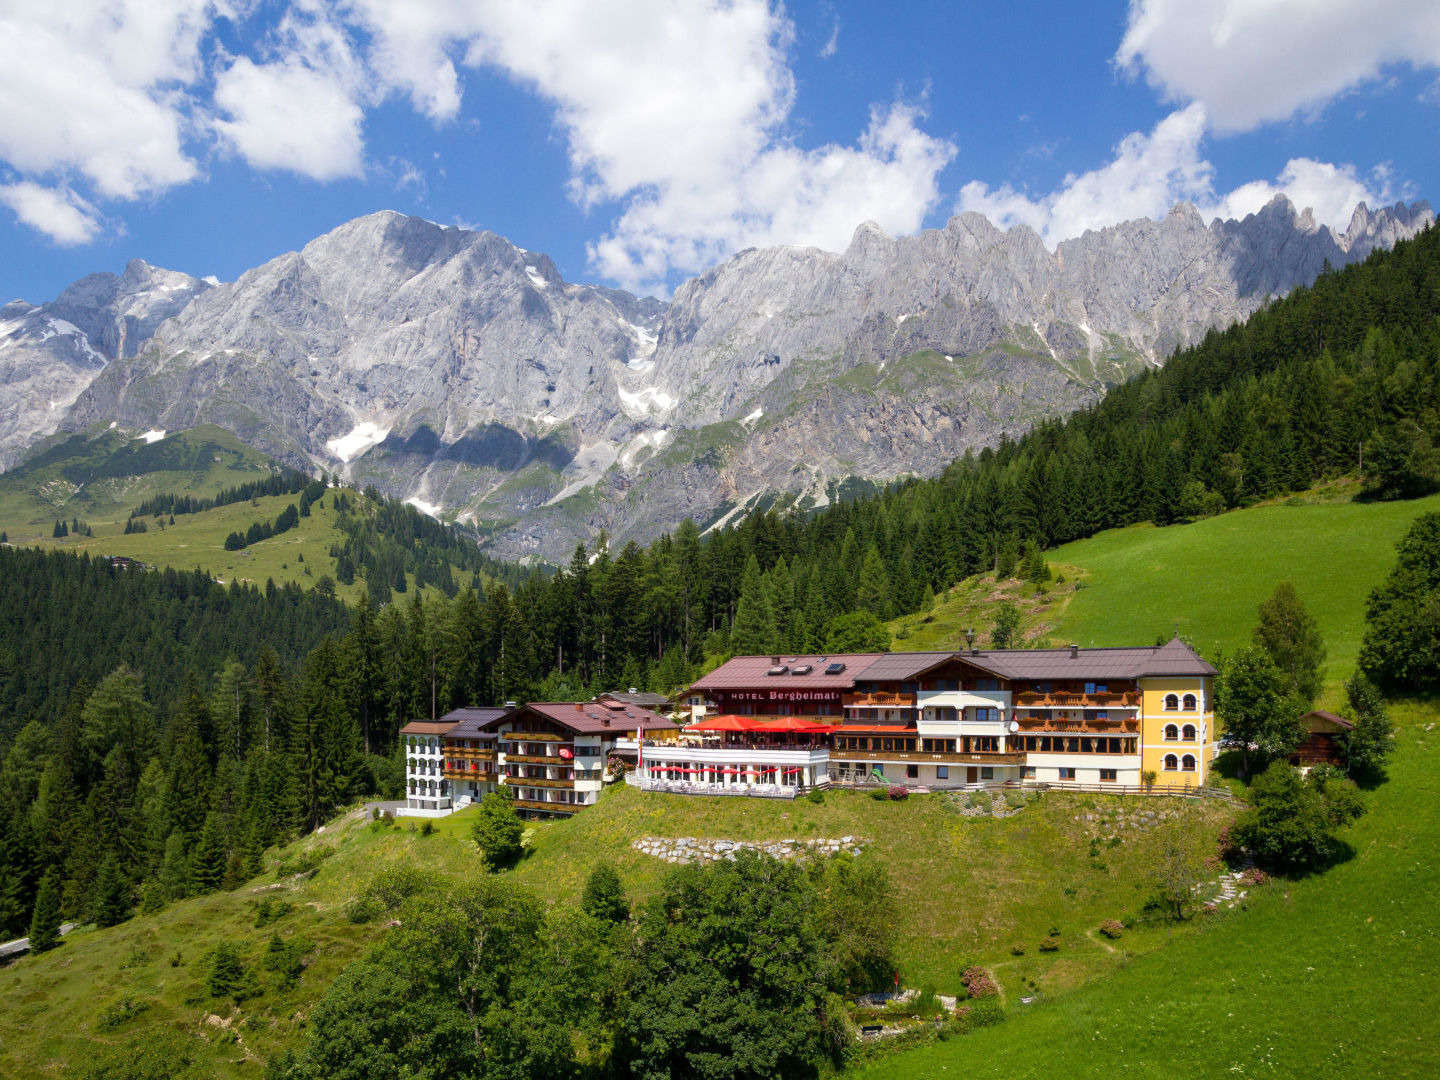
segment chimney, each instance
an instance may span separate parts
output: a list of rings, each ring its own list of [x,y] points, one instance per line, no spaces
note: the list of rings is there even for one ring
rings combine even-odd
[[[1074,643],[1069,644],[1070,658],[1074,659],[1078,658],[1078,645]]]
[[[772,655],[770,659],[772,666],[778,666],[780,663],[780,656],[776,655]]]
[[[583,703],[579,702],[575,702],[575,711],[579,712],[583,711]]]

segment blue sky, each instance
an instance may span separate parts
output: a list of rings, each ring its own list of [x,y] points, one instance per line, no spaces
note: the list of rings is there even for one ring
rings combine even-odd
[[[963,208],[1037,229],[1049,243],[1132,216],[1158,216],[1183,197],[1209,215],[1244,215],[1280,191],[1342,228],[1355,202],[1431,196],[1440,161],[1440,8],[1429,0],[1144,0],[1106,5],[1046,2],[863,4],[753,0],[633,0],[629,3],[517,0],[3,0],[0,20],[0,295],[43,301],[86,272],[121,269],[129,257],[226,280],[351,218],[384,207],[492,230],[553,257],[566,277],[661,293],[743,246],[807,242],[838,251],[865,218],[899,234],[942,223]]]

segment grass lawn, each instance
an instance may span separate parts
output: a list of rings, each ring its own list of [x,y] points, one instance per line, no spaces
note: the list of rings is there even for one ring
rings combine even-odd
[[[897,648],[964,647],[963,628],[971,625],[987,643],[996,605],[1005,598],[1020,601],[1028,631],[1061,645],[1072,642],[1085,646],[1148,644],[1179,631],[1209,657],[1247,644],[1259,605],[1281,581],[1290,580],[1319,625],[1328,649],[1325,680],[1339,684],[1351,674],[1363,634],[1365,599],[1394,563],[1394,546],[1419,514],[1440,511],[1440,495],[1423,499],[1388,503],[1312,502],[1301,499],[1237,511],[1189,524],[1159,529],[1149,525],[1109,531],[1047,552],[1049,563],[1068,580],[1042,597],[1016,581],[997,585],[989,575],[972,579],[947,593],[928,616],[908,616],[893,622]]]
[[[1008,989],[1058,994],[1117,970],[1128,958],[1101,941],[1093,930],[1102,920],[1134,913],[1146,897],[1139,882],[1152,856],[1154,835],[1145,811],[1178,817],[1212,836],[1230,811],[1218,803],[1049,794],[1009,819],[964,818],[943,795],[916,796],[898,804],[848,792],[831,793],[823,804],[706,800],[647,794],[622,786],[610,789],[597,806],[569,820],[536,824],[528,833],[529,855],[510,873],[550,903],[576,904],[587,873],[601,858],[615,863],[633,900],[654,891],[668,865],[631,849],[630,840],[643,835],[765,839],[856,836],[872,841],[862,858],[883,860],[891,874],[902,980],[952,993],[967,963],[992,965]],[[468,834],[470,811],[436,821],[433,834],[425,837],[411,819],[387,829],[355,814],[292,846],[287,853],[334,848],[314,878],[266,895],[253,890],[275,881],[272,873],[234,892],[189,900],[107,930],[80,930],[55,951],[0,970],[0,1076],[48,1072],[92,1060],[102,1044],[143,1044],[173,1032],[218,1076],[259,1076],[259,1062],[301,1039],[301,1018],[338,972],[384,930],[379,925],[350,926],[344,904],[386,864],[422,865],[457,883],[481,872]],[[274,931],[285,938],[301,934],[315,944],[310,967],[294,990],[277,989],[262,971],[266,993],[236,1008],[205,993],[206,954],[221,938],[235,939],[253,966]],[[261,894],[290,901],[295,908],[273,927],[256,928],[254,913]],[[1142,953],[1166,945],[1174,931],[1139,931],[1126,945]],[[109,1026],[103,1018],[127,999],[144,1005],[137,1017]],[[1056,953],[1039,953],[1037,946],[1054,926],[1064,942]],[[1103,837],[1098,857],[1090,856],[1090,837]],[[1010,955],[1014,943],[1026,944],[1025,957]]]
[[[1252,893],[1245,909],[1210,919],[1197,933],[1176,940],[1161,952],[1135,957],[1095,984],[1011,1010],[1010,1019],[994,1028],[886,1058],[857,1072],[857,1080],[950,1077],[1067,1078],[1255,1076],[1420,1078],[1440,1075],[1440,855],[1440,705],[1414,703],[1394,708],[1400,735],[1390,781],[1367,795],[1370,812],[1345,832],[1354,857],[1321,875],[1294,882],[1276,882]]]

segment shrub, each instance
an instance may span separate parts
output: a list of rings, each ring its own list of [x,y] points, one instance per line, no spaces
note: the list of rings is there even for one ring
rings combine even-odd
[[[926,984],[920,991],[915,1001],[915,1015],[927,1019],[940,1015],[943,1011],[943,1006],[939,1000],[934,987]]]
[[[381,818],[381,811],[379,806],[373,806],[371,814],[372,821],[379,821]]]
[[[1262,886],[1268,883],[1270,879],[1268,874],[1263,870],[1258,867],[1250,867],[1244,871],[1240,879],[1242,883],[1248,886]]]
[[[521,857],[524,827],[508,800],[498,793],[486,794],[481,801],[478,814],[472,826],[472,837],[480,850],[482,861],[487,869],[494,870],[513,865]]]
[[[893,801],[902,801],[908,798],[909,793],[908,788],[903,785],[893,785],[888,788],[887,794],[889,799]]]
[[[206,988],[211,997],[232,997],[237,1004],[259,992],[253,975],[241,960],[237,945],[229,941],[221,941],[207,956]]]
[[[420,835],[428,837],[433,834],[435,830],[432,822],[427,819],[421,824],[420,831]]]
[[[824,790],[818,787],[813,787],[807,793],[806,798],[808,802],[819,805],[824,803]]]
[[[1124,928],[1123,924],[1119,920],[1109,919],[1103,922],[1099,929],[1101,934],[1112,940],[1119,939],[1123,934]]]
[[[1016,942],[1010,946],[1010,951],[1013,956],[1024,956],[1026,952],[1026,945],[1022,942]]]
[[[335,849],[328,845],[318,845],[311,848],[289,854],[278,862],[275,869],[275,875],[277,879],[304,873],[314,873],[324,861],[334,855]]]
[[[150,1001],[143,999],[136,999],[126,995],[105,1008],[98,1019],[98,1026],[102,1029],[112,1029],[145,1012],[150,1007]]]
[[[1061,939],[1057,931],[1051,931],[1053,932],[1040,942],[1039,949],[1042,952],[1055,952],[1059,950],[1061,943]]]
[[[276,899],[266,896],[261,899],[256,907],[255,928],[263,928],[270,925],[286,915],[291,911],[293,906],[289,901]]]
[[[870,790],[869,797],[877,801],[885,801],[889,798],[888,789],[882,787],[878,787]]]
[[[262,963],[266,970],[276,975],[278,983],[282,988],[294,987],[305,967],[304,958],[313,946],[309,940],[298,936],[287,941],[280,938],[279,933],[274,933],[269,941]]]
[[[434,881],[427,873],[415,867],[407,865],[395,865],[380,871],[367,885],[363,891],[351,900],[347,906],[347,918],[353,923],[369,922],[383,914],[398,909],[405,900],[431,887]]]
[[[962,980],[971,999],[978,999],[998,996],[999,988],[988,971],[978,966],[970,966],[962,974]]]

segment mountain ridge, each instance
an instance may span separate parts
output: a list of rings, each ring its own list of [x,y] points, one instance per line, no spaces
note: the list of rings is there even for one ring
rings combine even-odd
[[[1179,204],[1162,219],[1125,222],[1061,242],[1052,253],[1027,226],[1003,230],[977,213],[956,215],[944,227],[897,238],[862,222],[844,253],[789,247],[746,249],[678,287],[668,303],[562,279],[552,260],[501,237],[383,210],[355,219],[224,284],[167,280],[180,303],[118,336],[109,293],[82,290],[67,303],[100,337],[88,364],[53,364],[52,384],[83,383],[58,408],[19,410],[26,420],[0,436],[0,454],[57,428],[75,430],[101,421],[175,430],[213,421],[292,466],[337,471],[485,529],[497,554],[558,558],[602,529],[616,539],[647,539],[689,515],[710,523],[748,502],[775,497],[801,507],[823,504],[854,478],[877,483],[937,471],[955,457],[1096,399],[1103,389],[1314,277],[1413,234],[1434,220],[1428,203],[1357,209],[1339,234],[1278,196],[1255,215],[1206,224],[1192,205]],[[0,396],[15,399],[14,385],[0,376]]]

